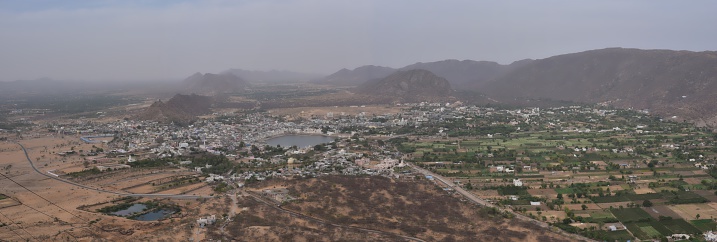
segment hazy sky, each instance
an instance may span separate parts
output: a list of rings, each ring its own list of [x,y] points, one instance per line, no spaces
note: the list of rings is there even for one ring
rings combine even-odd
[[[361,0],[163,1],[98,0],[0,0],[0,81],[46,77],[58,79],[105,80],[183,78],[195,72],[218,72],[231,68],[255,70],[288,70],[329,74],[341,68],[353,68],[367,64],[401,67],[412,63],[452,59],[490,60],[505,64],[525,58],[544,58],[554,55],[610,47],[627,47],[648,49],[717,50],[717,1],[628,1],[624,0],[564,1],[477,1]]]

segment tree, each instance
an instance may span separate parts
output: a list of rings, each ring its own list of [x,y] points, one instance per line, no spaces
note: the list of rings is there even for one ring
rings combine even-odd
[[[696,219],[698,219],[700,218],[700,214],[696,214],[695,218],[696,216]]]
[[[652,207],[653,205],[653,203],[649,200],[644,200],[642,205],[644,206],[642,207]]]
[[[588,208],[587,205],[584,204],[581,206],[582,210],[586,210]]]

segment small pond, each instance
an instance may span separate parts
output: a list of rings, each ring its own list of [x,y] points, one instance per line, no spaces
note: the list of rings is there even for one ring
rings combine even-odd
[[[111,213],[114,215],[121,216],[127,216],[136,213],[144,211],[147,207],[146,205],[139,203],[140,204],[135,204],[131,206],[128,208],[115,212]]]
[[[176,210],[166,209],[158,209],[160,210],[155,210],[138,216],[133,218],[133,219],[143,221],[153,221],[162,219],[167,217],[177,212]]]

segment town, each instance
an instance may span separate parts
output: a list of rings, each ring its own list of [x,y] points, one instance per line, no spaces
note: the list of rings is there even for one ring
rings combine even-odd
[[[380,176],[405,181],[428,180],[450,195],[479,203],[572,233],[599,240],[657,239],[666,237],[678,240],[698,237],[713,240],[717,213],[715,136],[706,129],[649,115],[648,110],[620,110],[601,105],[545,108],[507,108],[464,105],[460,103],[422,103],[398,103],[389,108],[395,112],[370,113],[371,107],[353,106],[347,108],[358,110],[352,114],[328,112],[321,114],[276,114],[271,111],[246,113],[216,113],[187,126],[124,119],[102,123],[91,119],[37,124],[12,131],[3,130],[5,139],[12,141],[35,139],[56,140],[52,147],[42,146],[40,153],[34,152],[28,158],[45,173],[94,188],[129,194],[178,194],[197,197],[226,194],[234,196],[254,190],[246,186],[268,180],[288,180],[337,175],[360,176]],[[135,218],[159,211],[170,219],[182,206],[120,200],[84,206],[85,210]],[[255,193],[278,205],[299,200],[302,196],[287,190],[270,190]],[[272,144],[272,138],[287,137],[324,137],[328,141],[304,146]],[[116,213],[138,205],[144,206],[134,213]],[[202,228],[215,220],[197,218]],[[464,198],[457,188],[470,194]]]

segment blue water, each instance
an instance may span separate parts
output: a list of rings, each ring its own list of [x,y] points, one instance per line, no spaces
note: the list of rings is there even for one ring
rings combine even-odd
[[[134,218],[135,220],[146,221],[154,221],[167,217],[172,214],[176,212],[175,210],[169,210],[161,209],[159,210],[151,211],[151,212],[138,216]]]
[[[127,216],[131,214],[143,211],[147,208],[147,206],[143,204],[135,204],[130,207],[126,209],[122,210],[112,213],[113,215],[122,216]]]
[[[266,141],[266,143],[272,146],[280,145],[283,147],[290,147],[295,145],[300,148],[310,146],[314,146],[318,144],[327,143],[333,142],[335,138],[334,137],[315,135],[288,135],[272,138]]]

